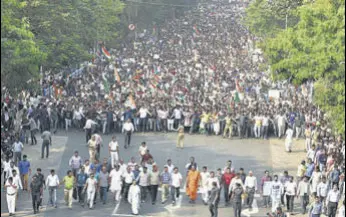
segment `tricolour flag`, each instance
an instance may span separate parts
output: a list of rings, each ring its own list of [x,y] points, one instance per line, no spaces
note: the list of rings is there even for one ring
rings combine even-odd
[[[103,45],[101,49],[103,54],[109,59],[111,58],[111,55],[110,54],[104,46]]]
[[[196,25],[194,25],[193,28],[196,34],[200,34],[200,33]]]
[[[136,108],[136,104],[132,94],[128,94],[130,95],[128,96],[126,101],[125,104],[126,107],[131,107],[129,108],[134,109]]]

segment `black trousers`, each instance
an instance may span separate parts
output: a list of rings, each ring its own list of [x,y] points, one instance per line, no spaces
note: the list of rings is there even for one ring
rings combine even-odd
[[[35,136],[35,131],[37,130],[32,130],[30,131],[31,137],[31,143],[32,145],[37,144],[37,140]]]
[[[148,186],[140,186],[141,194],[141,201],[146,201],[147,197],[148,190]]]
[[[125,183],[123,189],[123,193],[125,201],[129,200],[128,199],[128,197],[129,189],[132,183],[127,184],[129,183]]]
[[[33,192],[31,193],[32,199],[32,203],[34,211],[37,211],[39,209],[40,197],[40,192]]]
[[[293,212],[294,206],[294,197],[296,196],[286,195],[287,207],[288,212]]]
[[[46,158],[48,158],[49,154],[49,142],[48,140],[44,140],[42,144],[41,154],[41,158],[44,158],[44,153],[46,148]]]
[[[87,142],[91,139],[92,133],[92,129],[90,128],[91,129],[86,129],[86,143],[89,143]]]
[[[127,131],[125,135],[125,147],[129,147],[130,145],[132,132],[131,131]]]
[[[158,187],[160,186],[156,185],[151,185],[150,188],[152,203],[155,203],[157,199]]]
[[[229,195],[229,185],[225,184],[224,183],[223,190],[224,188],[224,193],[225,203],[229,203],[230,200]]]

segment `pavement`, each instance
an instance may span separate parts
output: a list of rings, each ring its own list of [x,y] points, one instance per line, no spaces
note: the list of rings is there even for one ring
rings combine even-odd
[[[124,136],[119,134],[116,135],[120,144],[120,157],[128,162],[132,156],[139,160],[138,148],[142,140],[146,142],[154,159],[161,169],[168,159],[172,159],[174,165],[182,169],[180,171],[184,176],[185,172],[185,166],[191,156],[194,156],[199,167],[208,166],[209,171],[224,167],[227,160],[232,160],[234,168],[238,169],[242,167],[247,171],[252,170],[259,180],[263,175],[265,170],[280,173],[284,170],[289,170],[291,174],[295,174],[297,165],[304,156],[304,152],[300,146],[302,142],[298,142],[294,148],[294,152],[290,154],[284,152],[283,140],[257,140],[253,139],[245,140],[234,138],[230,140],[214,136],[207,137],[203,135],[185,135],[185,148],[181,150],[175,147],[177,135],[174,133],[162,134],[164,133],[137,133],[133,136],[131,148],[125,150],[123,147]],[[41,141],[38,141],[38,146],[32,146],[26,145],[24,151],[31,163],[33,173],[39,166],[46,177],[51,169],[55,169],[61,181],[69,168],[68,161],[73,154],[74,150],[78,150],[83,159],[89,158],[88,152],[85,142],[85,132],[74,131],[69,133],[59,132],[53,138],[53,143],[50,155],[48,159],[40,159],[40,153]],[[59,188],[57,196],[59,204],[57,209],[44,206],[39,214],[33,215],[33,211],[31,207],[31,198],[27,192],[20,192],[17,204],[17,212],[16,216],[41,216],[51,217],[70,216],[81,217],[96,216],[100,217],[119,216],[124,217],[131,216],[130,205],[122,201],[121,203],[116,205],[113,200],[111,194],[108,195],[108,202],[105,206],[97,202],[93,210],[79,206],[75,201],[72,210],[68,210],[63,200],[63,188]],[[169,201],[165,204],[158,203],[154,207],[148,199],[147,203],[141,205],[140,216],[175,217],[181,216],[196,217],[203,217],[210,216],[208,207],[204,206],[200,199],[193,205],[189,204],[187,196],[183,193],[176,206],[172,206]],[[243,210],[242,216],[247,217],[264,217],[269,210],[261,207],[262,201],[260,195],[256,195],[253,211],[247,209]],[[233,216],[233,208],[223,206],[223,198],[222,196],[219,211],[219,217]],[[1,191],[1,216],[8,216],[5,193]],[[101,151],[101,159],[108,157],[107,143],[111,140],[111,135],[106,136],[102,136],[105,145]],[[48,192],[45,190],[43,204],[47,204]],[[297,211],[300,207],[297,203]],[[158,199],[161,196],[159,191]]]

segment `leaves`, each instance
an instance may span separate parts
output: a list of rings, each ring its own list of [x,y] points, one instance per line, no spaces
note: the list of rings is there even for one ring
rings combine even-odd
[[[297,15],[298,21],[296,24],[289,26],[286,30],[277,26],[265,26],[256,33],[265,36],[264,40],[260,45],[269,64],[273,78],[278,80],[292,77],[294,84],[300,84],[308,79],[312,79],[316,81],[314,102],[329,114],[330,119],[338,132],[344,133],[345,107],[345,67],[344,63],[345,59],[345,1],[341,0],[316,0],[314,1],[307,1],[302,5],[297,7],[292,13]],[[259,20],[253,21],[255,14],[247,17],[249,28],[257,22],[265,22],[265,20]],[[278,14],[275,16],[276,12],[269,10],[269,14],[274,17],[274,20],[280,21]],[[254,7],[255,3],[265,4],[262,1],[258,0],[248,9],[252,12],[257,9]],[[259,8],[256,15],[263,13],[263,9]],[[265,29],[274,27],[274,32],[270,29]],[[270,32],[270,34],[262,34],[265,32]]]

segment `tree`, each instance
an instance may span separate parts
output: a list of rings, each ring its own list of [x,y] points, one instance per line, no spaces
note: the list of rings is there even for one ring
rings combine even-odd
[[[260,37],[266,37],[266,38],[275,36],[279,32],[283,29],[293,26],[297,23],[297,17],[295,12],[298,7],[302,5],[303,0],[256,0],[250,4],[246,11],[247,15],[245,19],[245,23],[248,27],[252,33]]]
[[[29,84],[27,81],[33,78],[37,78],[39,74],[39,65],[41,61],[45,59],[45,55],[39,49],[39,47],[34,40],[34,35],[30,30],[30,25],[28,22],[27,17],[20,16],[19,12],[26,7],[25,2],[21,2],[14,0],[2,0],[1,3],[1,86],[7,88],[12,92],[16,90],[20,91],[23,88],[27,87]]]
[[[300,21],[295,25],[280,31],[273,37],[266,38],[261,45],[265,56],[270,66],[273,78],[277,80],[291,78],[295,84],[302,84],[305,80],[310,79],[315,80],[315,93],[314,102],[328,114],[330,119],[334,124],[337,132],[345,133],[345,67],[344,63],[345,59],[345,2],[342,0],[315,0],[298,7],[296,11]]]

